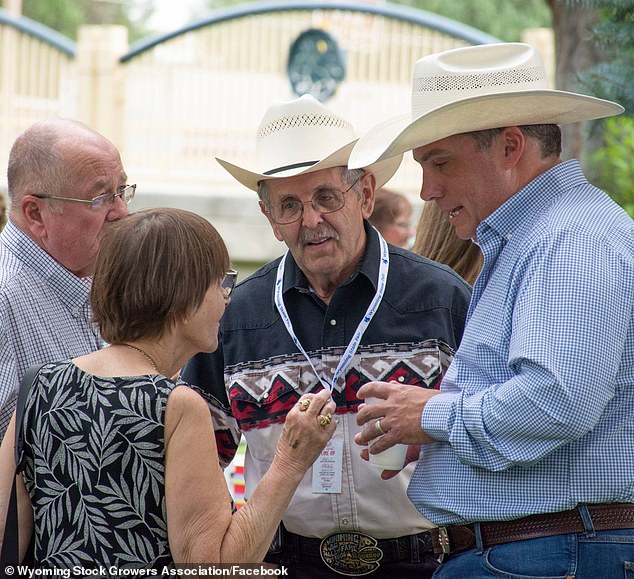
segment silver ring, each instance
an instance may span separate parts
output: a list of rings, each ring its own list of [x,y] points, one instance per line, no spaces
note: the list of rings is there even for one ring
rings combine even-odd
[[[386,434],[386,431],[384,431],[381,425],[381,419],[378,419],[375,423],[375,428],[379,435],[383,435]]]

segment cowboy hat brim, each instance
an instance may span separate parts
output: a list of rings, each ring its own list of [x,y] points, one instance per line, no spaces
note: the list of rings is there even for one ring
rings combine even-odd
[[[592,120],[617,115],[623,112],[624,108],[614,102],[569,92],[543,89],[520,91],[514,93],[481,95],[464,99],[433,109],[413,120],[408,114],[393,118],[376,125],[359,139],[354,147],[349,160],[349,168],[354,169],[378,162],[453,135],[475,131],[512,126],[543,124],[564,124]]]
[[[239,182],[248,188],[257,191],[259,182],[263,180],[270,180],[295,176],[330,168],[348,165],[349,158],[357,139],[345,145],[323,159],[308,166],[303,165],[277,171],[273,174],[262,173],[246,169],[217,157],[216,161]],[[396,154],[375,163],[371,163],[361,168],[374,174],[376,182],[376,189],[385,184],[396,172],[402,160],[402,155]]]

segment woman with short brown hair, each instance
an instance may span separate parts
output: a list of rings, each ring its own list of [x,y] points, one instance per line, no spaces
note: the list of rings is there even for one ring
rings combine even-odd
[[[25,468],[17,483],[20,556],[24,555],[31,536],[35,536],[34,565],[44,568],[101,567],[141,567],[159,569],[181,563],[260,562],[297,486],[334,431],[333,406],[326,391],[301,397],[288,415],[272,466],[244,507],[232,515],[230,495],[219,462],[208,403],[185,383],[173,378],[185,361],[200,351],[213,352],[218,346],[218,326],[235,280],[236,272],[228,272],[229,257],[222,239],[210,223],[198,215],[178,209],[151,209],[135,213],[113,224],[101,244],[91,294],[94,319],[109,347],[68,361],[47,363],[38,372],[28,397],[21,429],[25,441],[19,463]],[[14,467],[15,414],[0,449],[0,521],[4,522]]]

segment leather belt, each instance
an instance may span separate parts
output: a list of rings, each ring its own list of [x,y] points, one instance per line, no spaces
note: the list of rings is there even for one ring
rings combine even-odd
[[[383,553],[381,564],[399,562],[418,562],[423,559],[423,553],[433,553],[431,536],[429,531],[418,534],[389,539],[375,539],[376,545]],[[289,550],[300,555],[321,557],[321,545],[323,540],[319,538],[310,538],[295,534],[284,530],[283,551]]]
[[[499,544],[565,534],[582,533],[586,531],[579,509],[577,508],[567,511],[534,515],[515,520],[495,522],[483,522],[478,524],[484,549]],[[609,503],[601,504],[587,505],[594,530],[598,531],[634,528],[634,503]],[[462,526],[458,525],[436,528],[431,531],[434,553],[448,555],[458,553],[476,547],[476,524]]]

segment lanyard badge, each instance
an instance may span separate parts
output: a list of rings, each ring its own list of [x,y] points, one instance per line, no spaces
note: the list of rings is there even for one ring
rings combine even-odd
[[[389,269],[389,253],[387,244],[381,235],[377,232],[381,250],[379,270],[376,292],[365,313],[358,325],[341,359],[338,364],[331,381],[320,375],[297,336],[295,332],[283,299],[282,293],[285,265],[289,250],[285,253],[278,266],[275,285],[275,303],[287,331],[296,346],[306,360],[324,388],[331,392],[351,362],[358,348],[363,335],[369,325],[379,306],[384,295]],[[313,476],[312,483],[314,493],[341,493],[341,487],[343,456],[343,440],[335,435],[324,449],[319,457],[313,465]]]

